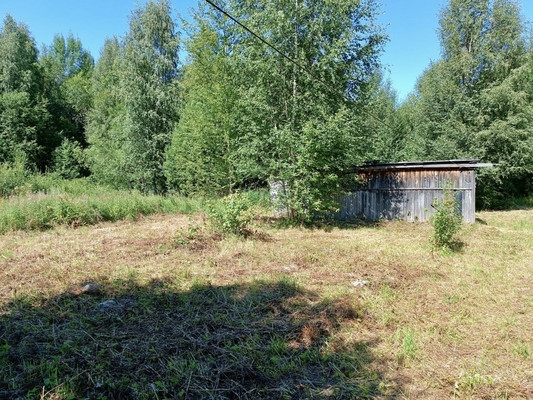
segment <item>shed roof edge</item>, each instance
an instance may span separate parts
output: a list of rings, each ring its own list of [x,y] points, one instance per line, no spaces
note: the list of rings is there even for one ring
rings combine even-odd
[[[488,163],[479,163],[479,159],[455,159],[451,160],[421,161],[395,162],[396,163],[369,162],[359,166],[356,169],[360,171],[399,169],[474,169],[484,167],[491,167],[495,165]]]

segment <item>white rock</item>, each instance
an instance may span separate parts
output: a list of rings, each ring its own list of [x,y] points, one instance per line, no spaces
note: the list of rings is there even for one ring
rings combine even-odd
[[[102,289],[101,285],[94,283],[89,283],[82,287],[81,292],[81,293],[90,294],[100,294]]]

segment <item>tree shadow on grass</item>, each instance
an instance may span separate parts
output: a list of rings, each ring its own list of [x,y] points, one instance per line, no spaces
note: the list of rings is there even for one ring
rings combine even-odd
[[[154,281],[148,286],[139,286],[131,282],[102,283],[102,288],[94,295],[66,293],[56,297],[42,300],[37,306],[21,299],[8,304],[0,315],[0,398],[109,399],[276,399],[332,398],[343,399],[389,397],[394,395],[380,391],[386,386],[378,373],[369,367],[372,360],[371,343],[357,342],[348,344],[335,336],[342,325],[364,317],[360,307],[346,300],[328,301],[300,288],[292,281],[284,279],[274,282],[260,282],[227,286],[196,285],[186,291],[176,291],[168,281]]]

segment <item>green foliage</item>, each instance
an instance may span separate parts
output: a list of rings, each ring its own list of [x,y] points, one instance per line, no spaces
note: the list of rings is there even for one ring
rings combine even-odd
[[[357,146],[357,139],[362,134],[354,117],[366,94],[385,38],[375,23],[376,4],[372,1],[348,1],[289,3],[277,0],[270,0],[259,6],[255,3],[230,1],[225,5],[226,9],[290,56],[313,71],[312,76],[253,38],[208,7],[198,11],[187,42],[191,63],[185,68],[182,87],[185,105],[167,155],[166,174],[171,188],[182,192],[227,193],[236,187],[243,187],[274,180],[286,181],[290,188],[288,202],[298,218],[304,220],[312,218],[316,212],[328,211],[336,207],[334,199],[342,190],[345,171],[362,157],[361,146]]]
[[[508,0],[450,0],[440,14],[440,35],[443,58],[430,65],[418,81],[416,93],[403,108],[408,112],[411,128],[406,137],[404,151],[408,159],[446,159],[471,158],[496,164],[497,168],[479,171],[477,198],[478,206],[485,208],[495,206],[509,196],[528,196],[531,192],[531,180],[533,176],[533,111],[531,107],[533,100],[532,65],[523,33],[525,25],[521,19],[518,3]]]
[[[163,193],[166,189],[166,181],[163,168],[166,148],[169,144],[174,125],[178,118],[177,111],[177,90],[179,38],[171,13],[170,1],[166,0],[148,1],[145,7],[135,10],[130,21],[130,30],[124,40],[124,51],[120,66],[120,95],[124,105],[124,116],[123,125],[125,141],[125,163],[131,180],[136,188],[146,193]]]
[[[48,229],[58,225],[65,225],[76,226],[93,224],[103,221],[117,221],[127,219],[133,220],[143,215],[158,213],[171,213],[176,212],[189,213],[197,211],[200,206],[198,201],[175,196],[147,196],[135,191],[119,191],[95,185],[86,179],[72,180],[63,180],[56,175],[37,175],[27,178],[26,183],[13,189],[10,198],[2,201],[2,206],[0,210],[0,234],[13,230],[39,230]]]
[[[246,235],[256,215],[256,210],[246,193],[233,193],[215,202],[208,202],[206,209],[206,213],[213,228],[216,232],[220,232],[226,234],[232,234],[240,236]]]
[[[336,209],[335,198],[351,185],[346,176],[352,166],[366,160],[388,161],[473,158],[499,165],[478,175],[478,207],[501,207],[509,197],[533,195],[533,54],[527,44],[518,4],[511,0],[449,0],[440,13],[440,36],[443,58],[431,64],[419,79],[415,93],[400,107],[389,82],[384,82],[377,59],[387,38],[376,21],[379,6],[375,0],[294,1],[272,0],[258,2],[227,0],[224,8],[282,51],[280,55],[209,6],[200,6],[191,20],[179,27],[172,18],[170,0],[150,0],[131,14],[129,31],[123,39],[108,39],[97,65],[76,37],[56,35],[52,44],[44,47],[40,58],[29,29],[7,15],[0,31],[0,160],[4,181],[16,182],[15,154],[23,153],[28,171],[54,171],[64,179],[91,174],[95,181],[119,189],[137,189],[144,193],[175,193],[222,196],[237,190],[264,187],[268,181],[282,180],[289,187],[287,205],[301,222]],[[180,27],[186,32],[187,64],[180,64]],[[21,184],[5,184],[2,192],[10,194]],[[307,72],[288,60],[287,56],[306,68]]]
[[[507,199],[507,201],[502,204],[502,208],[509,209],[523,209],[532,208],[533,210],[533,197],[519,197],[517,198],[511,198]]]
[[[53,161],[53,170],[60,176],[65,179],[72,179],[79,178],[86,175],[86,167],[85,154],[78,143],[65,138],[61,145],[55,149],[52,155]]]
[[[377,71],[372,80],[372,88],[368,95],[368,99],[361,110],[366,114],[367,118],[360,118],[361,132],[362,130],[364,144],[360,153],[364,154],[365,161],[373,161],[371,160],[392,162],[405,160],[411,158],[404,152],[407,144],[409,130],[408,119],[404,108],[398,107],[397,95],[393,88],[389,80],[385,81],[381,71]]]
[[[0,75],[2,78],[0,81],[0,93],[17,92],[27,92],[32,98],[36,98],[39,92],[42,88],[41,72],[37,62],[38,51],[34,40],[27,26],[22,23],[17,23],[8,13],[3,22],[3,26],[0,30]]]
[[[46,100],[43,96],[44,84],[41,68],[38,63],[36,45],[27,27],[23,24],[19,24],[9,15],[5,18],[3,26],[0,30],[0,163],[7,161],[14,162],[14,155],[21,151],[25,153],[28,166],[32,168],[43,168],[46,164],[46,151],[50,133],[47,126],[50,117],[46,105]]]
[[[462,217],[459,204],[453,189],[449,187],[445,187],[443,190],[443,200],[435,199],[433,206],[435,210],[430,219],[430,223],[433,229],[432,237],[431,238],[432,244],[436,249],[451,250],[455,242],[456,236],[461,229],[462,223]]]
[[[238,89],[239,99],[234,112],[239,147],[234,161],[243,180],[284,181],[289,185],[289,206],[297,212],[297,218],[310,219],[315,212],[331,210],[332,200],[341,188],[342,177],[347,165],[363,156],[354,144],[361,135],[357,128],[358,109],[366,95],[377,64],[377,57],[386,39],[375,23],[376,5],[373,1],[291,2],[271,0],[259,5],[255,3],[231,1],[226,5],[232,13],[277,46],[281,51],[312,71],[312,76],[260,42],[248,36],[241,30],[228,28],[225,32],[230,36],[233,51],[230,55],[235,74],[232,83]]]
[[[28,173],[25,167],[26,161],[26,154],[20,151],[15,157],[15,161],[11,163],[11,162],[0,163],[0,197],[7,197],[13,195],[25,185]]]
[[[10,92],[0,94],[0,162],[10,161],[14,161],[13,156],[19,152],[23,152],[26,156],[28,167],[35,168],[41,164],[41,160],[40,155],[44,149],[39,136],[48,117],[47,112],[42,103],[38,103],[32,99],[30,94],[26,92]]]
[[[325,120],[315,119],[305,124],[299,134],[282,133],[283,141],[288,139],[289,143],[283,143],[281,147],[291,151],[289,160],[293,162],[280,170],[280,178],[287,183],[288,191],[285,202],[293,217],[306,223],[319,214],[338,210],[337,199],[346,189],[353,178],[347,171],[361,161],[357,139],[357,129],[353,118],[347,110],[342,110],[337,114]]]
[[[440,61],[431,65],[419,80],[417,86],[417,90],[419,95],[409,109],[413,123],[413,131],[406,145],[406,153],[411,155],[413,160],[428,159],[454,159],[471,157],[472,142],[471,125],[474,121],[474,115],[478,112],[474,106],[472,99],[466,95],[457,82],[456,76],[448,62]]]
[[[120,65],[123,49],[116,38],[107,40],[103,48],[102,54],[94,71],[91,82],[93,101],[93,106],[89,113],[86,133],[89,146],[86,150],[87,162],[93,178],[101,184],[123,189],[131,186],[129,171],[126,166],[126,138],[124,130],[124,121],[125,117],[124,102],[118,89],[120,85]]]
[[[474,93],[504,79],[511,70],[519,66],[526,47],[522,36],[523,28],[521,24],[520,9],[516,2],[509,0],[450,0],[448,4],[442,11],[440,21],[440,36],[444,59],[450,62],[454,73],[459,79],[458,83],[470,94]]]
[[[419,350],[415,339],[415,335],[411,328],[407,327],[403,327],[395,332],[395,338],[399,345],[399,349],[396,356],[397,361],[399,364],[403,364],[412,359],[415,358]]]
[[[479,118],[479,130],[475,137],[476,156],[484,160],[495,163],[498,167],[485,171],[480,171],[479,178],[478,204],[483,208],[496,207],[510,197],[527,196],[533,194],[533,188],[531,184],[533,180],[533,136],[532,132],[533,122],[533,82],[531,73],[533,69],[533,60],[529,59],[525,65],[511,71],[507,77],[500,83],[484,90],[479,97],[483,111]]]
[[[89,195],[89,194],[96,195],[102,194],[108,190],[106,187],[100,186],[96,186],[91,180],[86,178],[78,179],[71,179],[67,180],[62,178],[56,173],[51,173],[45,174],[35,173],[31,174],[26,171],[24,183],[16,190],[9,195],[13,196],[17,196],[21,197],[26,195],[63,193],[76,196]]]
[[[92,89],[94,106],[90,112],[87,133],[89,145],[87,152],[89,166],[97,181],[120,188],[136,188],[145,193],[163,193],[167,188],[163,166],[166,152],[174,126],[178,119],[178,106],[179,100],[177,82],[179,74],[179,37],[173,21],[169,0],[149,1],[145,6],[134,11],[130,21],[130,30],[122,42],[112,38],[106,42],[102,56],[97,65],[92,78]]]
[[[52,128],[56,134],[55,143],[49,144],[59,147],[65,139],[77,142],[82,148],[86,147],[85,127],[87,115],[92,105],[92,95],[90,85],[90,79],[94,66],[94,60],[88,51],[84,49],[80,40],[74,38],[71,34],[66,38],[61,35],[55,35],[52,45],[44,47],[40,60],[44,72],[49,111],[52,117],[51,124]]]
[[[202,225],[189,221],[186,229],[179,228],[176,233],[176,237],[172,240],[178,245],[188,245],[201,238]]]
[[[170,147],[167,152],[165,172],[170,189],[179,191],[186,194],[195,193],[214,195],[226,195],[240,183],[236,163],[239,132],[236,128],[238,93],[234,84],[235,67],[234,62],[228,55],[229,38],[227,36],[228,22],[205,8],[195,14],[195,25],[187,25],[189,39],[186,44],[190,62],[184,70],[184,76],[180,86],[184,104],[179,123],[174,130]]]
[[[50,170],[54,161],[52,154],[65,138],[78,142],[81,146],[85,145],[85,117],[91,105],[88,80],[93,64],[90,54],[83,49],[80,41],[70,36],[67,41],[61,36],[56,36],[52,46],[44,48],[42,57],[38,60],[38,53],[33,39],[27,27],[22,24],[17,24],[9,15],[4,22],[4,26],[0,34],[0,112],[0,162],[13,161],[12,156],[16,151],[22,151],[27,155],[27,167],[44,171]]]
[[[71,78],[81,73],[90,74],[94,66],[94,61],[90,53],[84,49],[80,40],[73,37],[71,33],[67,38],[62,35],[55,35],[53,42],[50,46],[45,46],[40,60],[46,71],[50,79],[61,85]]]

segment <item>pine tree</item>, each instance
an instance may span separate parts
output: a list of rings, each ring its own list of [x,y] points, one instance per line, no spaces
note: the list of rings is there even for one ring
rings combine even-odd
[[[184,106],[180,116],[180,120],[174,131],[165,166],[169,184],[172,190],[178,190],[183,193],[228,194],[240,183],[237,171],[236,151],[238,146],[238,132],[235,125],[238,107],[238,93],[234,85],[236,72],[232,63],[227,20],[205,7],[196,12],[193,25],[187,25],[189,30],[186,46],[189,62],[184,72],[181,88]]]

